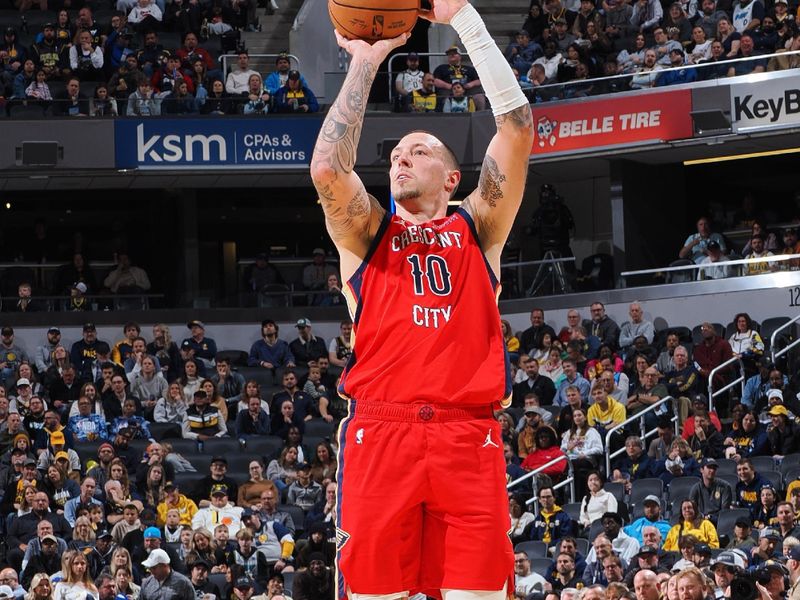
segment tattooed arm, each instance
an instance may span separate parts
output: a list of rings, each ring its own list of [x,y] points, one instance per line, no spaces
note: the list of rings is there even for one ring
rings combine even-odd
[[[500,273],[500,255],[513,224],[522,200],[528,168],[528,162],[533,140],[533,129],[530,105],[525,105],[495,118],[498,130],[490,142],[481,169],[478,186],[464,201],[463,206],[473,217],[487,259],[498,278]]]
[[[391,50],[406,42],[408,33],[391,40],[383,40],[371,45],[361,40],[347,40],[336,32],[339,45],[352,55],[349,71],[340,92],[324,120],[311,161],[311,175],[325,213],[327,229],[340,252],[342,260],[342,279],[347,280],[366,254],[369,244],[379,225],[384,212],[375,199],[368,195],[361,180],[354,171],[359,141],[369,92],[379,66]]]

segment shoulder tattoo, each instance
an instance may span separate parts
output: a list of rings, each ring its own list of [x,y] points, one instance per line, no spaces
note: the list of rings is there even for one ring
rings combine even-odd
[[[513,127],[519,129],[526,129],[532,127],[532,115],[530,105],[526,104],[511,111],[498,116],[495,119],[497,128],[501,129],[505,124],[509,124]]]

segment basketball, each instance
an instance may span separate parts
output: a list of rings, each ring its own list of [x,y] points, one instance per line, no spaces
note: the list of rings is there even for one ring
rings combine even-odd
[[[383,39],[390,39],[412,30],[417,20],[419,5],[419,0],[328,0],[328,10],[334,27],[345,37],[349,39],[360,39],[371,42]]]

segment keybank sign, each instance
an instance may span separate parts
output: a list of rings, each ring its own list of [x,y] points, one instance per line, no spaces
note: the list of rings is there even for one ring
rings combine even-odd
[[[784,77],[753,83],[730,85],[731,99],[731,111],[732,123],[736,131],[764,128],[795,126],[800,122],[800,86],[797,77]]]
[[[254,168],[304,167],[308,165],[321,120],[315,117],[287,118],[273,117],[245,119],[210,118],[206,119],[178,119],[116,120],[115,125],[115,156],[117,168],[163,169],[224,168]]]

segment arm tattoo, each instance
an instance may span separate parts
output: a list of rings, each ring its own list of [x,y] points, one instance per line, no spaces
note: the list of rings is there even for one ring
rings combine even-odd
[[[506,175],[501,172],[496,161],[491,156],[487,154],[484,160],[479,179],[479,191],[481,196],[487,203],[490,207],[495,208],[497,205],[497,200],[503,199],[503,193],[500,185],[507,180]]]
[[[362,127],[367,98],[376,73],[376,67],[365,59],[359,64],[353,65],[337,98],[327,114],[315,147],[314,160],[326,164],[335,171],[352,172],[356,159],[357,147]]]
[[[331,234],[334,238],[340,238],[352,233],[356,229],[363,223],[367,224],[364,218],[368,216],[370,208],[370,201],[364,188],[358,190],[346,205],[340,203],[336,203],[323,197],[322,203],[326,216],[327,225]]]
[[[507,113],[497,116],[495,119],[498,130],[508,123],[513,127],[520,130],[529,129],[532,125],[532,116],[530,106],[526,104]]]

